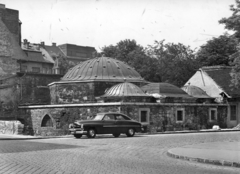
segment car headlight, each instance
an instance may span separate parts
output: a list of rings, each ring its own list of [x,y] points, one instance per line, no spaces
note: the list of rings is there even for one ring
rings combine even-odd
[[[74,127],[72,123],[70,124],[69,125],[69,129],[73,128]]]

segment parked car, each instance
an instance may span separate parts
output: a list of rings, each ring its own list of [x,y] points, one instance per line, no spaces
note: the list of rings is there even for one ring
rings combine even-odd
[[[142,124],[138,122],[121,113],[117,113],[113,112],[115,113],[98,113],[93,119],[89,120],[78,120],[74,122],[75,123],[69,125],[69,130],[72,135],[76,138],[81,138],[83,134],[84,135],[87,135],[88,138],[93,138],[98,134],[111,134],[115,137],[119,137],[121,133],[125,134],[129,137],[133,137],[135,134],[135,132],[141,132],[143,129]]]

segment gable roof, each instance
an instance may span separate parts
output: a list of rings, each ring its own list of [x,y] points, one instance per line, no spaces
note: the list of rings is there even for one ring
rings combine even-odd
[[[201,70],[206,73],[209,77],[211,77],[214,81],[227,95],[232,96],[240,96],[240,89],[237,89],[230,86],[231,84],[231,73],[232,67],[224,66],[210,66],[208,67],[202,67]]]
[[[25,53],[26,54],[26,58],[25,60],[30,62],[34,62],[47,63],[53,64],[54,62],[50,60],[44,55],[42,51],[44,49],[41,49],[38,45],[34,44],[27,43],[27,44],[22,43],[21,48],[22,46],[22,49]]]

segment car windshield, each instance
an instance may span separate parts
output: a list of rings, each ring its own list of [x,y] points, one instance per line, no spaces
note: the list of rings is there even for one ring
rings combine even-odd
[[[102,120],[104,116],[104,114],[98,114],[92,119],[95,120]]]

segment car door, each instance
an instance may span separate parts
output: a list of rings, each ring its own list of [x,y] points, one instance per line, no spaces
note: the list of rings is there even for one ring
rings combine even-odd
[[[114,114],[106,114],[103,119],[103,133],[106,134],[111,134],[116,133],[116,122]]]
[[[131,123],[129,118],[121,114],[117,114],[116,116],[115,114],[116,120],[116,126],[119,133],[126,133],[128,129],[129,128],[131,127]]]

